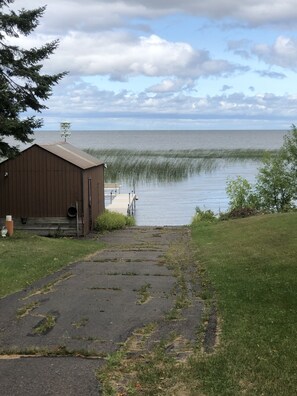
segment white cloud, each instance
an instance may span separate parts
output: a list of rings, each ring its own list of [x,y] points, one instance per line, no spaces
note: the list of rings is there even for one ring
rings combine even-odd
[[[72,77],[67,77],[64,84],[55,88],[55,96],[49,100],[49,109],[46,117],[61,113],[61,108],[65,109],[62,114],[66,117],[92,120],[102,117],[109,118],[114,117],[121,119],[133,118],[172,119],[226,118],[259,119],[272,118],[286,119],[291,124],[297,117],[297,95],[278,95],[271,93],[254,94],[246,95],[240,92],[229,94],[224,93],[212,96],[201,96],[194,94],[186,94],[179,92],[167,92],[166,96],[162,92],[154,94],[147,92],[142,92],[138,94],[126,90],[116,93],[112,91],[102,90],[81,80],[76,80]]]
[[[261,44],[255,45],[252,51],[259,59],[270,65],[276,65],[297,71],[297,40],[287,37],[283,36],[279,36],[273,45]]]
[[[68,69],[71,74],[82,75],[108,75],[112,79],[122,81],[130,77],[142,75],[152,77],[160,76],[167,77],[174,76],[178,78],[190,78],[194,79],[202,77],[228,75],[238,70],[243,70],[240,66],[232,64],[225,60],[211,59],[208,51],[195,49],[190,45],[184,42],[172,42],[155,35],[136,37],[118,32],[108,32],[93,34],[72,32],[61,40],[59,48],[49,61],[45,63],[46,68],[52,72]]]
[[[297,98],[293,95],[294,87],[285,81],[269,81],[269,88],[274,94],[255,95],[255,93],[266,89],[264,77],[278,79],[285,78],[284,74],[271,70],[273,65],[297,71],[297,39],[285,37],[288,33],[280,35],[271,46],[264,42],[271,39],[271,32],[267,29],[264,35],[260,27],[272,24],[294,28],[297,17],[296,0],[273,1],[269,0],[170,0],[54,0],[50,0],[36,32],[24,39],[18,39],[17,45],[29,47],[39,46],[60,37],[60,46],[45,64],[45,71],[53,73],[69,70],[71,74],[54,89],[54,94],[46,104],[50,109],[44,115],[46,121],[55,114],[82,120],[93,120],[106,114],[117,119],[140,117],[172,119],[188,119],[227,117],[241,119],[268,117],[291,117],[289,124],[297,120]],[[44,4],[42,0],[15,0],[14,8],[34,8]],[[97,83],[109,88],[104,90],[83,81],[79,76],[98,76]],[[222,31],[219,38],[207,33],[218,34],[218,24],[222,27],[222,23],[237,29]],[[241,61],[251,67],[233,64],[234,54],[241,57]],[[260,72],[256,57],[270,67]],[[209,96],[197,93],[194,89],[198,79],[202,92],[207,92]],[[263,44],[253,45],[256,35],[263,38]],[[239,30],[243,26],[258,26],[257,30]],[[250,96],[240,93],[230,95],[233,90],[250,92]],[[207,24],[210,28],[198,30],[202,24]],[[252,67],[255,72],[244,75]],[[129,80],[129,84],[114,82]],[[241,34],[249,38],[241,40]],[[85,80],[96,81],[94,77]],[[186,13],[193,18],[185,18]],[[284,94],[285,89],[292,94]]]
[[[182,1],[178,0],[125,0],[121,2],[117,0],[108,0],[107,4],[113,4],[117,10],[118,4],[125,4],[128,9],[130,7],[138,9],[139,16],[146,17],[153,17],[166,14],[180,12],[200,16],[204,16],[216,19],[230,18],[254,25],[271,24],[295,23],[297,16],[296,0],[290,0],[275,1],[267,0],[246,0],[243,2],[236,0],[186,0]]]
[[[79,0],[51,0],[47,6],[47,17],[46,26],[42,24],[42,28],[52,32],[65,31],[69,29],[81,31],[82,30],[87,31],[98,30],[127,24],[128,20],[135,18],[154,18],[171,14],[181,13],[204,17],[219,20],[236,20],[242,23],[252,25],[259,26],[265,24],[286,25],[290,24],[294,26],[297,18],[297,9],[295,0],[281,0],[277,1],[265,0],[247,0],[243,1],[233,0],[170,0],[86,0],[82,2]],[[44,4],[39,0],[30,0],[30,9]],[[24,6],[23,0],[16,0],[14,7],[19,8]]]
[[[183,80],[166,79],[161,82],[162,83],[156,84],[146,89],[146,92],[155,93],[170,93],[178,91],[184,89],[182,88],[187,88],[189,87],[185,86],[185,81]]]
[[[82,2],[79,0],[52,0],[46,4],[46,10],[44,16],[40,20],[40,27],[37,31],[52,34],[65,34],[68,30],[89,32],[115,28],[125,25],[131,19],[147,15],[146,7],[140,4],[133,4],[123,1],[111,1],[85,0]],[[45,4],[41,0],[30,0],[30,4],[24,5],[23,0],[16,0],[12,7],[18,9],[25,7],[29,9],[37,8]]]

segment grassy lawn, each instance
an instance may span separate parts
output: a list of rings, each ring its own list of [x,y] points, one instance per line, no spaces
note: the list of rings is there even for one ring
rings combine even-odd
[[[297,372],[296,368],[297,352],[297,213],[260,216],[208,225],[202,224],[195,227],[192,232],[193,239],[199,250],[199,260],[214,288],[220,319],[220,327],[219,341],[215,353],[208,355],[199,354],[192,361],[189,373],[192,378],[200,382],[203,395],[295,395],[297,387]]]
[[[89,240],[81,240],[66,238],[62,238],[58,239],[42,237],[25,233],[16,232],[11,238],[0,238],[0,298],[24,288],[36,280],[45,276],[57,270],[66,265],[100,249],[104,246],[98,242]]]

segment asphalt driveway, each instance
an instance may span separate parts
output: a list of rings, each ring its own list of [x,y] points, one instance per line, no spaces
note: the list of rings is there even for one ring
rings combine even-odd
[[[185,271],[188,293],[191,303],[184,309],[182,320],[169,321],[168,314],[175,308],[176,296],[179,292],[177,269],[167,264],[166,255],[173,245],[186,246],[189,241],[189,230],[185,227],[137,227],[107,234],[100,237],[106,244],[106,248],[86,260],[69,265],[62,270],[35,283],[27,289],[0,300],[0,370],[1,394],[5,396],[28,395],[100,395],[100,385],[95,376],[96,370],[103,365],[108,354],[118,349],[136,330],[150,323],[156,323],[158,330],[148,344],[148,348],[165,337],[170,332],[175,331],[190,342],[194,342],[197,329],[200,323],[203,306],[197,295],[199,283],[193,281],[191,265],[187,266]]]

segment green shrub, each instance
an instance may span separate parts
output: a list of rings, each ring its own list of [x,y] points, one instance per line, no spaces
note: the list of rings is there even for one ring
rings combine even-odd
[[[95,225],[95,230],[100,231],[110,231],[119,229],[123,229],[126,226],[130,226],[135,225],[135,220],[133,217],[124,215],[116,212],[112,212],[107,210],[104,213],[97,217]]]
[[[126,224],[126,226],[130,227],[131,226],[135,226],[136,223],[135,218],[134,216],[125,216]]]
[[[258,172],[255,186],[252,186],[247,180],[240,176],[233,180],[228,179],[226,190],[229,200],[229,208],[228,217],[244,217],[252,215],[259,210],[266,212],[284,212],[296,209],[297,189],[297,129],[295,125],[292,125],[291,132],[285,136],[283,146],[276,155],[263,157],[263,163]]]
[[[288,211],[294,207],[294,199],[296,195],[297,186],[295,173],[292,170],[290,164],[288,164],[285,151],[281,151],[276,157],[266,157],[263,162],[263,166],[259,170],[256,187],[257,192],[259,196],[260,207],[271,212],[283,212]]]
[[[235,179],[228,179],[227,181],[226,192],[229,198],[229,206],[230,210],[245,208],[256,208],[258,205],[258,196],[254,191],[253,187],[247,180],[240,176]]]
[[[198,207],[196,207],[196,213],[193,218],[192,223],[192,225],[194,225],[200,222],[212,223],[213,222],[217,221],[217,218],[214,213],[210,210],[206,210],[204,211],[202,210]]]

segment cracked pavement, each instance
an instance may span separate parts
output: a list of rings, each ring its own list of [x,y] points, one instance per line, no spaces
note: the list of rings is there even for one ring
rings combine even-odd
[[[5,396],[20,395],[100,395],[100,386],[94,374],[104,363],[106,356],[121,347],[134,331],[151,323],[156,323],[158,329],[148,344],[148,348],[173,331],[194,344],[204,305],[194,292],[200,286],[191,280],[191,273],[187,274],[187,285],[191,303],[184,309],[182,321],[166,321],[166,315],[174,309],[177,290],[177,279],[173,268],[168,267],[165,256],[172,244],[186,245],[190,239],[188,227],[134,227],[102,235],[98,238],[106,244],[105,249],[99,251],[84,261],[71,264],[59,271],[36,282],[28,288],[0,300],[0,368],[1,394]]]

